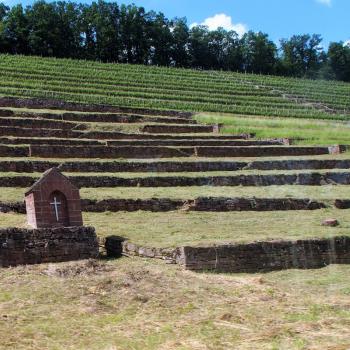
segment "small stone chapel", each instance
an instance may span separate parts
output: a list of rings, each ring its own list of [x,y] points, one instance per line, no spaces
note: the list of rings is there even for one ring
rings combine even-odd
[[[64,227],[83,226],[79,189],[73,185],[69,179],[60,172],[58,168],[54,167],[46,171],[38,181],[34,183],[32,187],[25,193],[25,200],[27,215],[27,223],[34,228],[49,228]]]

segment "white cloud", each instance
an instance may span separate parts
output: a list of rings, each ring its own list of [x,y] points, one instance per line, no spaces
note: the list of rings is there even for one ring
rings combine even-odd
[[[317,0],[315,1],[323,5],[330,7],[332,6],[332,0]]]
[[[350,39],[344,42],[344,46],[349,46],[350,48]]]
[[[233,23],[231,16],[229,16],[223,13],[219,14],[217,14],[204,20],[200,25],[204,25],[208,27],[210,31],[211,30],[215,30],[220,27],[221,27],[227,30],[232,30],[236,31],[241,37],[244,33],[246,33],[248,29],[246,25],[242,23]],[[191,28],[198,25],[198,23],[192,23]]]

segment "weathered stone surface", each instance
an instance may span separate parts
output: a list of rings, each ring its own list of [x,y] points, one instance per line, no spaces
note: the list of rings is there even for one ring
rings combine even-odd
[[[236,198],[204,197],[194,199],[193,203],[189,202],[188,210],[197,211],[210,211],[214,212],[237,211],[276,211],[299,210],[313,210],[325,208],[325,204],[307,199],[276,198]]]
[[[284,185],[299,185],[320,186],[330,184],[350,185],[350,172],[337,172],[317,173],[313,173],[286,174],[253,175],[219,176],[200,176],[196,177],[174,176],[157,176],[143,177],[127,178],[107,176],[71,176],[68,178],[80,188],[85,187],[89,188],[108,187],[153,187],[194,186],[261,186]],[[0,177],[0,187],[29,187],[36,181],[34,177],[22,176],[8,176]]]
[[[107,140],[148,140],[153,139],[176,140],[191,140],[195,139],[202,140],[211,140],[215,139],[222,140],[231,140],[248,139],[254,136],[253,134],[223,135],[187,135],[151,134],[139,134],[131,133],[129,134],[120,132],[102,131],[88,131],[53,129],[35,128],[0,126],[0,136],[31,137],[45,137],[68,138],[72,139],[77,138],[84,139]]]
[[[172,146],[176,147],[201,146],[257,146],[278,145],[282,145],[284,144],[277,140],[222,140],[218,139],[210,140],[198,140],[194,139],[190,140],[173,140],[155,139],[150,140],[119,140],[107,141],[107,146],[131,146],[129,145],[138,146]]]
[[[208,197],[201,197],[193,200],[162,198],[140,199],[108,199],[99,201],[95,200],[83,199],[81,202],[82,210],[86,212],[103,212],[108,211],[113,212],[124,211],[128,212],[139,211],[165,212],[183,209],[190,211],[211,211],[215,212],[232,211],[274,211],[297,210],[314,210],[326,207],[324,203],[313,201],[309,199],[273,198],[234,198]],[[0,203],[0,212],[11,212],[26,213],[24,203]]]
[[[322,226],[334,227],[339,226],[339,221],[336,219],[327,219],[322,222]]]
[[[44,229],[32,230],[17,228],[0,229],[0,266],[5,267],[27,264],[33,264],[53,262],[59,262],[83,259],[96,258],[99,252],[95,229],[91,227],[72,227],[68,228]]]
[[[0,143],[10,145],[10,144],[15,145],[31,145],[29,144],[38,145],[58,145],[75,146],[98,145],[106,145],[105,141],[92,140],[88,140],[57,138],[34,138],[18,137],[14,138],[4,137],[0,137]]]
[[[141,132],[150,133],[161,134],[182,133],[213,133],[215,128],[211,125],[192,125],[194,126],[188,125],[163,125],[160,124],[156,125],[146,125],[140,129]]]
[[[131,158],[135,159],[154,158],[189,157],[197,156],[200,157],[252,157],[275,156],[287,156],[316,155],[329,154],[329,147],[311,147],[259,146],[223,147],[219,146],[205,147],[207,146],[174,147],[158,146],[160,147],[142,146],[122,146],[118,147],[96,146],[75,146],[77,147],[66,146],[30,145],[30,156],[48,158],[52,157],[61,158],[103,158],[107,159],[114,158]]]
[[[216,171],[258,170],[291,170],[314,169],[350,169],[350,159],[338,160],[314,160],[291,160],[261,161],[246,162],[234,161],[145,161],[130,161],[126,162],[122,161],[108,161],[104,162],[90,161],[76,161],[72,162],[68,161],[60,162],[23,160],[3,161],[0,160],[0,171],[5,172],[23,172],[27,173],[34,172],[43,172],[52,167],[59,167],[62,171],[71,172],[168,172],[193,172]]]
[[[275,156],[292,156],[315,155],[330,154],[331,152],[329,147],[320,147],[312,146],[308,147],[296,146],[267,146],[263,147],[259,146],[243,147],[208,147],[203,146],[199,147],[196,147],[196,155],[199,157],[252,157]],[[339,152],[340,154],[340,147]]]
[[[10,107],[36,109],[42,109],[65,110],[87,112],[92,112],[129,113],[127,114],[133,113],[145,115],[180,116],[178,117],[190,118],[193,114],[190,112],[183,112],[168,110],[162,110],[162,111],[143,108],[131,108],[114,106],[108,105],[86,104],[70,102],[66,102],[62,100],[54,99],[32,98],[0,97],[0,107]]]
[[[182,147],[176,148],[167,147],[127,146],[116,147],[98,146],[78,146],[74,147],[66,146],[60,146],[30,145],[30,156],[34,157],[53,158],[101,158],[105,159],[122,158],[132,158],[136,159],[157,158],[182,157],[191,157],[194,153],[194,149],[190,147],[186,148]]]
[[[156,123],[179,124],[197,124],[196,120],[192,119],[177,117],[166,117],[154,116],[150,118],[146,116],[137,114],[109,113],[74,113],[70,112],[62,113],[48,113],[26,112],[16,112],[15,116],[25,118],[33,118],[66,121],[91,122],[125,123],[134,123],[149,122]],[[1,112],[5,110],[0,111],[0,117],[2,116]]]
[[[349,209],[350,207],[350,200],[341,200],[337,199],[334,204],[336,208],[341,209]]]
[[[118,236],[107,236],[105,240],[105,246],[106,252],[108,257],[118,258],[122,256],[123,250],[123,243],[125,240],[125,238]]]
[[[0,156],[3,157],[28,157],[29,155],[29,147],[27,146],[12,146],[0,145]]]
[[[12,117],[14,114],[14,112],[10,110],[0,110],[0,117]]]
[[[77,123],[60,121],[40,119],[18,118],[0,118],[0,126],[13,127],[19,127],[43,129],[59,129],[64,130],[66,129],[70,130],[71,129],[84,130],[88,127],[84,124]]]
[[[11,212],[23,214],[26,214],[26,207],[24,202],[7,202],[9,203],[4,202],[0,202],[0,212],[3,213],[7,213]]]
[[[268,271],[295,268],[307,269],[323,267],[330,264],[350,264],[350,237],[336,237],[331,239],[314,239],[291,241],[281,241],[259,242],[247,244],[242,244],[222,245],[206,247],[181,247],[175,261],[186,269],[196,271],[237,272],[249,272]]]
[[[174,264],[177,262],[177,258],[180,252],[181,251],[177,248],[174,249],[168,248],[141,247],[128,241],[124,241],[123,244],[123,252],[125,255],[136,256],[151,258],[161,259]]]

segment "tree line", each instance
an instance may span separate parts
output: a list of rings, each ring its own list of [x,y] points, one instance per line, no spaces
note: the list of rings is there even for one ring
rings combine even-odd
[[[75,58],[111,62],[180,67],[187,68],[223,70],[264,74],[273,74],[285,76],[330,79],[350,81],[350,46],[340,42],[331,42],[327,51],[321,46],[322,40],[321,36],[316,34],[295,35],[290,38],[280,40],[279,48],[265,33],[249,31],[241,37],[234,31],[228,31],[221,28],[211,31],[206,27],[201,25],[190,27],[185,18],[167,19],[162,12],[147,11],[143,8],[135,5],[126,5],[100,0],[89,5],[62,1],[49,3],[37,0],[33,5],[25,7],[19,4],[10,8],[0,2],[0,53],[48,56],[63,58]]]

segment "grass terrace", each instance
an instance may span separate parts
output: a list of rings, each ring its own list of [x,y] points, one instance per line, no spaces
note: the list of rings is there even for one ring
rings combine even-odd
[[[178,211],[163,213],[156,213],[140,211],[128,213],[124,212],[84,213],[84,224],[88,226],[94,226],[99,237],[105,237],[111,235],[121,235],[128,239],[132,242],[143,246],[168,248],[186,245],[198,246],[225,243],[250,242],[260,240],[290,239],[327,238],[342,235],[350,236],[350,210],[342,210],[327,208],[313,211],[263,212],[227,212],[223,213],[211,212],[194,212]],[[25,227],[26,215],[7,213],[9,214],[0,214],[0,227]],[[325,218],[341,218],[341,225],[335,228],[323,227],[321,223]]]
[[[307,271],[293,270],[254,275],[193,273],[162,261],[123,257],[114,261],[105,259],[0,269],[0,320],[1,348],[25,350],[49,349],[220,350],[232,349],[293,350],[315,349],[342,350],[349,349],[350,303],[350,270],[348,266],[330,266],[324,269]],[[155,117],[168,109],[193,112],[197,121],[203,124],[224,123],[220,136],[253,132],[258,139],[277,138],[291,138],[296,145],[317,145],[350,144],[350,84],[235,73],[100,63],[91,61],[0,55],[0,97],[45,98],[88,104],[105,104],[136,109],[153,107]],[[333,206],[334,199],[350,199],[350,186],[327,185],[321,181],[322,186],[281,185],[245,187],[241,186],[136,187],[138,181],[124,180],[119,182],[135,187],[113,187],[81,188],[82,199],[147,199],[151,198],[194,199],[198,197],[290,198],[318,200],[327,204],[327,208],[315,210],[216,212],[187,211],[155,212],[151,211],[83,213],[85,225],[94,226],[99,238],[118,234],[141,246],[171,248],[188,245],[197,246],[272,240],[288,240],[350,236],[350,209],[340,210]],[[339,165],[328,163],[331,169],[211,171],[183,172],[201,167],[183,167],[179,172],[158,172],[151,162],[235,162],[313,160],[350,160],[349,152],[340,155],[232,158],[113,159],[51,159],[24,157],[1,157],[0,162],[18,163],[18,172],[0,171],[0,177],[4,186],[11,186],[11,178],[24,177],[14,185],[24,187],[42,174],[23,162],[39,161],[56,163],[75,162],[77,172],[65,172],[69,176],[122,178],[175,177],[198,178],[202,177],[313,173],[350,173],[349,169],[336,169]],[[79,138],[86,137],[88,131],[111,131],[140,134],[143,126],[154,121],[151,116],[134,123],[82,122],[62,123],[55,119],[41,123],[30,119],[19,121],[20,115],[9,122],[4,119],[2,131],[3,135],[31,135],[36,127],[36,135],[50,137],[53,125],[61,130],[72,126],[77,132],[59,134]],[[26,215],[0,212],[0,227],[26,227]],[[0,187],[0,202],[21,202],[25,188]],[[138,172],[131,166],[123,172],[111,172],[118,167],[102,167],[112,162],[149,164]],[[62,113],[66,110],[47,110],[44,104],[40,110],[6,107],[17,112]],[[324,219],[337,218],[341,225],[332,228],[320,225]],[[195,139],[205,135],[215,139],[217,134],[175,134]],[[83,172],[79,167],[79,163],[98,162]],[[164,179],[151,185],[177,184]],[[4,163],[2,170],[15,170]],[[181,184],[195,184],[194,180],[187,180]],[[160,136],[147,134],[146,138]]]
[[[174,177],[172,178],[181,177],[195,178],[206,177],[218,177],[254,175],[277,175],[282,174],[289,175],[305,173],[317,173],[322,174],[331,172],[332,173],[348,173],[348,169],[312,169],[290,170],[253,170],[222,171],[200,172],[179,172],[175,173],[171,172],[167,173],[168,172],[144,172],[140,173],[136,172],[100,172],[102,173],[95,172],[91,173],[83,172],[64,172],[62,173],[69,177],[104,177],[127,178],[133,179],[134,178],[163,177]],[[26,174],[14,172],[0,172],[0,177],[17,177],[26,176],[36,178],[38,178],[43,174],[34,172]]]
[[[221,350],[239,348],[243,350],[260,349],[347,349],[350,345],[348,334],[350,316],[348,305],[350,289],[350,271],[347,266],[330,266],[324,269],[303,271],[292,270],[252,275],[232,275],[198,274],[179,270],[178,266],[166,265],[162,261],[131,259],[123,259],[109,262],[82,262],[41,265],[0,270],[0,291],[1,329],[3,334],[2,347],[10,349],[26,350],[70,348],[75,349],[133,349],[137,350],[168,349],[204,349],[208,348]]]
[[[314,200],[332,201],[336,199],[350,199],[350,187],[346,185],[304,186],[284,185],[284,186],[249,187],[237,186],[238,187],[224,186],[216,187],[208,186],[170,187],[121,187],[117,188],[101,187],[97,189],[93,188],[84,188],[80,189],[80,194],[83,199],[94,199],[99,200],[123,198],[124,199],[139,199],[160,198],[183,199],[194,199],[198,197],[222,197],[277,198],[308,198]],[[22,201],[25,189],[21,188],[16,188],[0,187],[0,202],[13,202]]]
[[[221,133],[232,133],[234,134],[243,132],[256,134],[256,138],[264,139],[267,138],[289,138],[293,140],[293,144],[300,145],[326,145],[339,144],[350,145],[350,140],[349,136],[350,132],[350,124],[347,122],[292,118],[255,116],[206,113],[200,113],[195,117],[197,121],[208,124],[219,123],[225,124]]]

